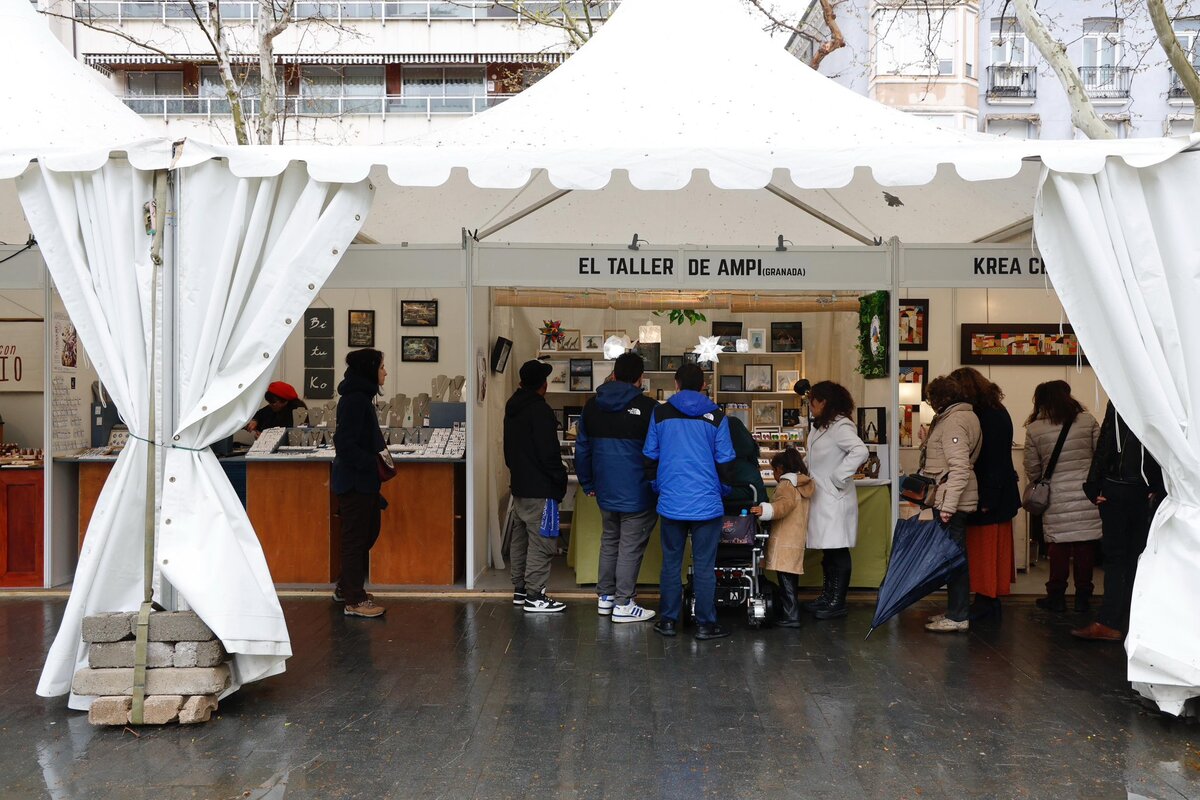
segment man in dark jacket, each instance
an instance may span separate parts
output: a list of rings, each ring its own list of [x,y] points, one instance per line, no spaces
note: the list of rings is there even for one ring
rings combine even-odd
[[[567,473],[562,460],[554,412],[544,398],[551,366],[543,361],[529,361],[522,365],[519,374],[521,384],[506,404],[504,422],[504,457],[510,472],[510,482],[513,499],[513,518],[510,548],[511,575],[514,588],[514,605],[522,605],[526,613],[562,612],[566,605],[548,597],[545,592],[552,560],[557,548],[557,536],[550,537],[540,534],[541,523],[548,501],[561,502],[566,493]]]
[[[725,486],[734,483],[728,466],[736,459],[727,421],[716,405],[702,393],[706,379],[698,364],[684,364],[675,374],[677,393],[655,409],[644,448],[647,474],[659,496],[657,507],[661,520],[663,563],[660,581],[660,618],[654,629],[664,636],[674,636],[682,610],[681,572],[684,549],[689,533],[692,538],[697,639],[715,639],[729,634],[716,623],[715,594],[715,558],[720,535]]]
[[[1099,508],[1103,527],[1102,544],[1104,556],[1104,593],[1096,622],[1071,632],[1077,638],[1105,641],[1121,641],[1128,626],[1137,562],[1146,545],[1153,511],[1166,494],[1161,468],[1126,425],[1110,402],[1107,407],[1084,492]]]
[[[641,607],[634,600],[637,579],[650,534],[657,520],[654,494],[644,474],[642,452],[655,404],[641,389],[644,359],[636,353],[627,352],[616,359],[612,381],[602,384],[583,410],[577,429],[575,456],[576,474],[585,493],[596,497],[603,522],[597,586],[599,615],[611,615],[613,622],[640,622],[653,618],[656,612]]]

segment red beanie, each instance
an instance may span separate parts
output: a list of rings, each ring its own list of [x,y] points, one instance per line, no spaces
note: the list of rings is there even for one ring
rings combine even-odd
[[[271,383],[267,388],[267,392],[275,395],[285,400],[291,401],[298,399],[298,395],[294,387],[287,383],[281,381],[277,381]]]

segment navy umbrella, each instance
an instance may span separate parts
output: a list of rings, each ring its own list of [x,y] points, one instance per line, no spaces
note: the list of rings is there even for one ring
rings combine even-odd
[[[891,556],[887,572],[879,590],[877,605],[870,632],[907,607],[943,585],[954,571],[966,565],[966,556],[962,547],[952,541],[946,528],[938,522],[914,517],[906,520],[899,520],[896,525]]]

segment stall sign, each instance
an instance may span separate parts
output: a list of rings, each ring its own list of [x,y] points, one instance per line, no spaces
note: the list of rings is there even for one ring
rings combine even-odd
[[[1049,275],[1039,252],[1027,245],[979,245],[965,246],[907,245],[901,247],[901,287],[922,288],[1046,288],[1049,284]]]
[[[0,392],[44,392],[44,359],[43,320],[0,320]]]
[[[446,288],[466,286],[464,254],[461,246],[451,247],[423,245],[355,245],[350,247],[325,283],[325,288]]]

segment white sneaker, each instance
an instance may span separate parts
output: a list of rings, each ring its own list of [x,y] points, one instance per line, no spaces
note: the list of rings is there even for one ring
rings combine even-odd
[[[935,623],[941,620],[946,618],[946,614],[944,613],[934,615],[927,617],[927,623]]]
[[[598,595],[598,614],[606,616],[612,614],[615,604],[613,596],[609,595]]]
[[[612,611],[612,622],[617,623],[639,622],[648,621],[656,616],[656,612],[642,607],[632,600],[625,605],[615,606]]]
[[[933,632],[942,633],[967,632],[969,629],[969,621],[965,620],[961,621],[956,621],[952,620],[947,617],[943,617],[942,619],[929,623],[925,626],[926,630]]]
[[[554,600],[547,596],[544,591],[537,593],[529,592],[524,603],[524,613],[553,613],[565,611],[566,607],[564,603]]]

